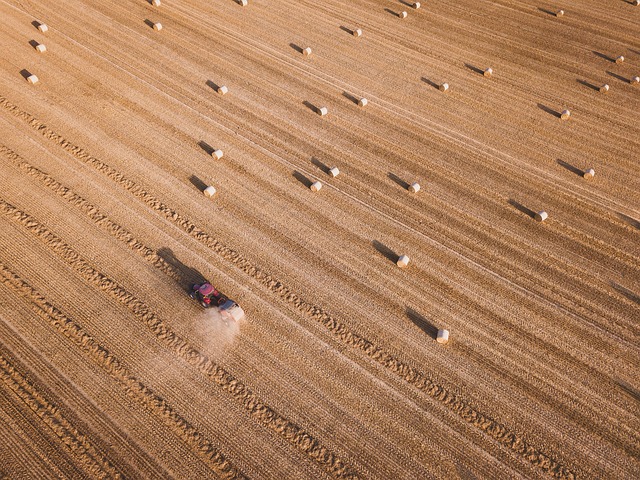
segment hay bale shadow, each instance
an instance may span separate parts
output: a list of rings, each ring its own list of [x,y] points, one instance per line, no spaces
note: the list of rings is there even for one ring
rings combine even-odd
[[[145,19],[144,22],[146,25],[153,29],[154,23],[154,22],[148,19]]]
[[[206,80],[205,84],[212,89],[217,93],[217,92],[220,87],[221,86],[217,84],[210,80]]]
[[[640,230],[640,221],[637,220],[629,216],[619,212],[617,212],[618,217],[623,221],[629,225],[635,228]]]
[[[189,179],[191,184],[195,187],[202,193],[206,189],[208,185],[195,175],[191,175]]]
[[[480,69],[480,68],[468,63],[464,63],[464,66],[470,70],[481,75],[484,75],[484,70]]]
[[[581,177],[585,176],[584,175],[584,171],[560,159],[557,159],[557,163],[564,168],[569,171]]]
[[[425,84],[426,83],[436,89],[439,90],[440,86],[439,84],[425,77],[421,77],[421,82],[422,80]]]
[[[395,174],[389,171],[387,175],[389,179],[390,179],[405,190],[409,188],[410,184],[399,177]]]
[[[311,163],[315,166],[319,168],[323,173],[328,174],[330,170],[331,167],[321,161],[315,157],[311,157]]]
[[[306,176],[300,172],[296,170],[292,173],[293,177],[301,183],[307,188],[311,188],[310,187],[314,182]]]
[[[509,199],[507,202],[518,210],[531,218],[535,218],[535,214],[537,213],[533,211],[513,199]]]
[[[593,54],[612,63],[616,63],[616,59],[600,52],[593,50],[595,51],[592,51]]]
[[[617,283],[610,280],[609,284],[612,288],[629,300],[638,305],[640,305],[640,295],[639,295]]]
[[[303,53],[303,48],[298,45],[294,43],[289,43],[289,46],[297,52],[299,53]]]
[[[543,104],[539,103],[536,105],[542,110],[551,115],[555,116],[557,118],[561,118],[561,112],[559,112]]]
[[[395,264],[399,257],[399,255],[382,243],[376,240],[372,241],[373,247],[383,256],[388,260]]]
[[[610,71],[606,71],[605,73],[610,76],[617,79],[618,80],[622,81],[624,83],[630,83],[630,79],[624,77],[616,73]]]
[[[22,69],[20,72],[21,76],[26,80],[32,75],[32,73],[25,69]]]
[[[600,87],[585,80],[581,79],[577,79],[577,82],[593,90],[598,91],[599,91]]]
[[[438,328],[433,324],[423,315],[419,313],[410,307],[406,307],[405,311],[408,318],[419,328],[430,337],[435,340],[437,337],[438,332]]]
[[[203,141],[199,141],[198,144],[198,145],[203,151],[209,155],[213,155],[212,154],[215,150],[214,148],[207,143]]]
[[[343,90],[342,95],[353,103],[357,105],[359,102],[359,98],[353,95],[346,91],[344,91]]]

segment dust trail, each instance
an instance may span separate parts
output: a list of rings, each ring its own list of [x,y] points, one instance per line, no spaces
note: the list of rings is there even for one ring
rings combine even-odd
[[[224,352],[234,341],[237,336],[240,332],[241,324],[245,321],[237,322],[224,320],[217,308],[209,308],[199,314],[193,319],[194,325],[194,334],[205,353],[214,358],[220,358]]]

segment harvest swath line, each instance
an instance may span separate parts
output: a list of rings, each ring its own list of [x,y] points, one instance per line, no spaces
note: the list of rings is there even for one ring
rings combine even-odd
[[[32,308],[39,317],[48,322],[61,334],[68,338],[92,360],[122,385],[126,393],[164,421],[173,429],[176,435],[188,444],[197,455],[222,478],[233,479],[242,479],[247,478],[233,466],[218,449],[161,397],[129,373],[116,357],[100,344],[77,323],[52,304],[29,284],[0,261],[0,283],[22,297],[29,301]]]

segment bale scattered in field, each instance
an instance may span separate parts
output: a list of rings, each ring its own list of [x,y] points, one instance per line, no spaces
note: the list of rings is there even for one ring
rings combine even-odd
[[[39,82],[39,80],[37,76],[33,74],[32,74],[27,77],[27,81],[31,84],[35,84]]]
[[[562,111],[560,117],[563,120],[567,120],[570,118],[571,112],[568,110],[566,109]]]
[[[556,17],[560,17],[564,15],[564,10],[560,10],[556,12]]]
[[[216,193],[216,191],[215,187],[211,186],[209,186],[205,188],[203,192],[205,196],[209,197],[209,198],[213,197]]]
[[[603,84],[599,89],[599,90],[601,93],[605,93],[609,91],[610,88],[608,84]]]
[[[639,6],[640,4],[640,0],[634,0],[634,3],[633,4],[637,6]]]
[[[449,336],[449,331],[445,329],[439,329],[437,335],[436,341],[441,344],[445,344],[448,342]]]
[[[358,37],[362,36],[362,30],[359,28],[356,29],[352,31],[353,36]]]
[[[408,264],[410,260],[408,256],[406,255],[400,255],[396,263],[398,267],[403,268],[407,267]]]
[[[321,108],[317,108],[317,112],[320,116],[324,116],[327,115],[328,111],[327,107],[319,107]]]
[[[42,53],[46,52],[46,46],[43,44],[39,44],[35,46],[35,48],[38,53]]]
[[[248,5],[248,0],[236,0],[239,5],[243,7]]]
[[[222,85],[217,88],[217,93],[221,95],[224,95],[228,93],[228,89],[226,86]]]
[[[219,159],[223,157],[223,151],[219,149],[215,149],[217,150],[212,151],[211,156],[215,158],[215,159]]]
[[[333,168],[329,169],[329,173],[332,177],[336,177],[338,176],[340,172],[338,168],[339,167],[331,167]]]
[[[312,183],[309,188],[314,192],[318,192],[322,187],[322,183],[319,181],[315,181],[317,182]]]
[[[449,87],[448,83],[442,83],[441,85],[440,83],[439,90],[443,92],[444,92],[448,91]]]
[[[545,221],[548,217],[548,215],[546,211],[541,211],[537,213],[536,213],[534,218],[535,218],[536,221],[541,222]]]
[[[398,16],[401,18],[406,18],[408,14],[407,13],[406,11],[403,11],[398,14]]]
[[[484,76],[489,78],[490,77],[492,76],[493,72],[492,68],[488,67],[490,68],[485,69],[483,73]]]
[[[640,76],[634,76],[630,79],[630,83],[633,85],[635,85],[640,84]]]
[[[617,64],[621,64],[624,63],[624,59],[625,60],[624,56],[620,55],[615,59],[615,63]]]
[[[302,49],[302,52],[304,56],[308,56],[311,55],[312,51],[310,47],[309,47]]]
[[[152,0],[152,5],[157,7],[161,5],[161,1],[159,0]]]
[[[583,177],[587,179],[593,178],[595,175],[595,170],[592,168],[588,168],[590,169],[585,170],[583,174]]]
[[[421,188],[419,184],[420,183],[414,182],[410,185],[409,184],[408,190],[413,193],[417,193],[420,189]]]
[[[161,23],[158,22],[153,24],[153,29],[157,31],[159,31],[163,28]]]
[[[418,2],[414,2],[412,5],[413,8],[415,9],[419,9],[421,6],[422,5]]]
[[[48,31],[48,27],[47,25],[43,23],[39,23],[37,28],[40,32],[45,33]]]
[[[368,100],[366,98],[362,98],[358,101],[358,105],[361,107],[363,107],[367,105],[368,104]]]

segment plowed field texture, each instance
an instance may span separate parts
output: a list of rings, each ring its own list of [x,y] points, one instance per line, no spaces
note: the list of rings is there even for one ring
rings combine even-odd
[[[437,479],[640,479],[640,78],[640,8],[634,0],[431,0],[419,4],[387,0],[167,0],[0,0],[0,478],[5,479]],[[188,296],[193,285],[208,281],[243,308],[246,316],[236,323]]]

